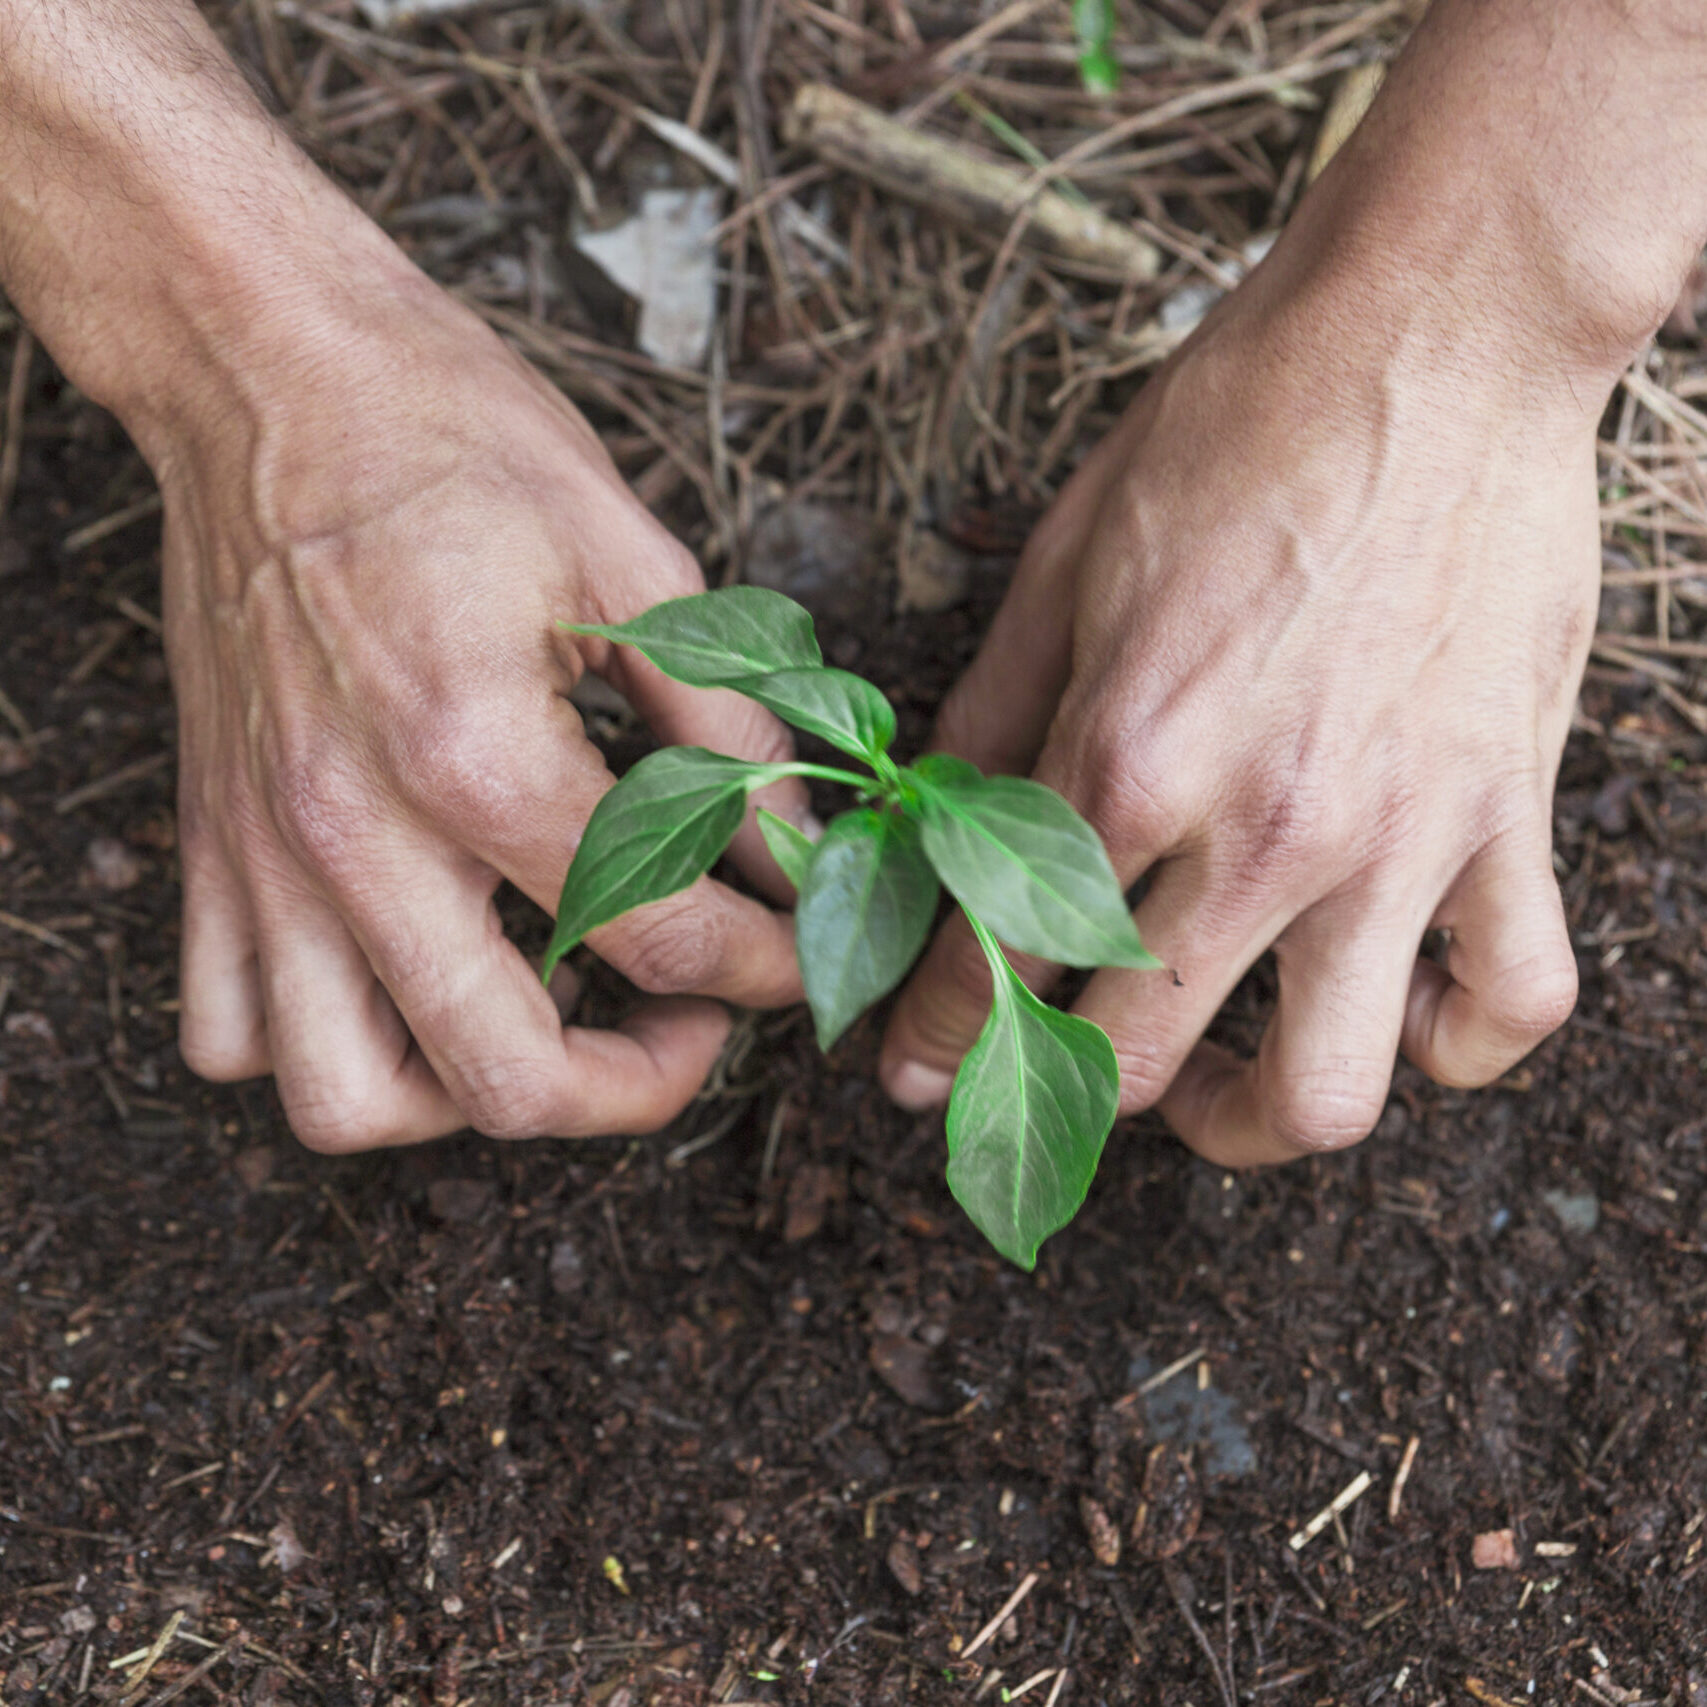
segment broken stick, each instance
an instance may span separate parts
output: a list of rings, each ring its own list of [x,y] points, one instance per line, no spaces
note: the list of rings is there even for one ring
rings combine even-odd
[[[826,85],[809,83],[798,90],[786,120],[786,138],[832,164],[960,224],[1001,238],[1023,213],[1026,221],[1020,241],[1069,265],[1142,281],[1157,276],[1160,252],[1140,234],[1093,208],[1076,205],[1042,184],[1033,169],[991,161],[943,137],[916,130]]]

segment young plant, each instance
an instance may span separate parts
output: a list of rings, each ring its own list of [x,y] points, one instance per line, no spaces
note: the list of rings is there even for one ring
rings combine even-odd
[[[804,761],[751,763],[695,747],[664,748],[636,763],[595,808],[568,872],[543,976],[588,933],[632,909],[685,888],[709,870],[736,834],[753,791],[788,776],[826,779],[852,788],[859,804],[834,818],[816,843],[768,811],[757,815],[767,846],[798,893],[796,928],[799,964],[819,1043],[827,1051],[857,1017],[900,983],[927,942],[944,886],[965,911],[991,968],[992,1014],[956,1074],[947,1111],[948,1185],[975,1224],[1005,1257],[1030,1270],[1042,1241],[1070,1221],[1083,1201],[1118,1108],[1119,1074],[1111,1042],[1096,1024],[1050,1007],[1030,992],[1009,966],[1000,944],[1070,966],[1153,968],[1159,963],[1143,948],[1099,836],[1059,794],[1030,780],[983,774],[962,759],[932,753],[903,768],[889,754],[896,723],[889,701],[869,682],[823,663],[809,613],[774,590],[735,587],[665,602],[623,625],[567,625],[572,631],[635,647],[668,676],[692,686],[735,690],[866,765],[867,774]]]

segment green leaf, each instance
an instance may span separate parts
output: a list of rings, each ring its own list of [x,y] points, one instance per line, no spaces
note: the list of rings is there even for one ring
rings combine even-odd
[[[657,604],[627,623],[616,625],[562,625],[572,632],[599,637],[637,648],[667,676],[691,686],[720,687],[772,672],[812,669],[823,662],[809,612],[781,593],[760,587],[738,586],[688,596]]]
[[[796,911],[797,955],[820,1046],[827,1051],[853,1020],[897,985],[914,961],[928,938],[940,891],[938,882],[921,850],[917,823],[895,812],[861,808],[834,818],[817,844]]]
[[[983,774],[970,762],[948,753],[932,752],[921,756],[911,768],[913,774],[925,781],[945,787],[960,784],[974,786],[983,780]]]
[[[1117,91],[1120,81],[1120,68],[1111,51],[1115,19],[1112,0],[1073,0],[1072,17],[1082,86],[1092,95],[1107,96]]]
[[[541,973],[547,977],[555,964],[589,932],[632,909],[684,889],[709,870],[741,825],[748,792],[777,779],[787,767],[749,763],[696,747],[670,747],[644,757],[601,798],[590,817],[565,881],[555,926]]]
[[[895,713],[888,699],[875,686],[850,672],[819,666],[738,679],[725,684],[731,689],[753,699],[795,727],[817,735],[846,752],[872,761],[887,749],[896,731]]]
[[[1068,1223],[1082,1204],[1118,1109],[1119,1070],[1111,1041],[1094,1022],[1051,1008],[1030,992],[1013,972],[990,932],[974,917],[973,924],[992,970],[994,994],[991,1016],[957,1072],[947,1111],[948,1184],[972,1221],[1003,1256],[1030,1271],[1043,1240]]]
[[[798,893],[802,888],[816,845],[797,827],[764,808],[760,808],[756,814],[760,832],[773,858],[787,879]]]
[[[912,769],[922,805],[923,848],[945,885],[967,911],[979,917],[1005,942],[1022,951],[1068,965],[1154,968],[1160,964],[1142,945],[1100,837],[1058,793],[1040,784],[1016,777],[981,777],[972,766],[944,755],[931,755]]]

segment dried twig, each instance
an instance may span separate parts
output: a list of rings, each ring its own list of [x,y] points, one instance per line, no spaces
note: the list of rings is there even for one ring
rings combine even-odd
[[[1362,1471],[1338,1495],[1289,1537],[1288,1546],[1295,1553],[1300,1552],[1317,1535],[1360,1498],[1372,1484],[1374,1477],[1367,1471]]]
[[[1032,1571],[1026,1575],[997,1612],[973,1638],[961,1652],[960,1658],[970,1658],[992,1638],[1031,1592],[1039,1579],[1038,1573]]]
[[[1093,208],[1076,205],[1043,184],[1035,172],[986,159],[940,136],[911,128],[834,89],[817,83],[799,89],[787,119],[788,139],[836,165],[955,222],[994,235],[1008,230],[1023,209],[1027,217],[1020,240],[1066,263],[1122,278],[1150,279],[1159,271],[1160,257],[1153,244]]]

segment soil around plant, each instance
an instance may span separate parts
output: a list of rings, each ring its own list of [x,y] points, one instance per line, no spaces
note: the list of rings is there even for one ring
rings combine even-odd
[[[1240,1178],[1196,1162],[1148,1117],[1118,1125],[1084,1212],[1025,1276],[985,1247],[946,1193],[941,1122],[895,1111],[873,1078],[881,1013],[821,1059],[805,1013],[746,1017],[712,1085],[672,1129],[645,1139],[501,1146],[470,1138],[369,1157],[320,1158],[293,1143],[269,1084],[203,1085],[178,1060],[172,708],[157,631],[158,526],[147,477],[117,428],[39,363],[29,393],[20,481],[0,539],[0,687],[26,727],[0,727],[0,1699],[9,1707],[88,1701],[348,1707],[1067,1704],[1707,1704],[1707,741],[1640,669],[1596,667],[1560,779],[1557,856],[1583,982],[1575,1019],[1495,1088],[1445,1091],[1402,1066],[1377,1135],[1357,1150]],[[1035,505],[1011,490],[975,490],[954,513],[956,594],[937,615],[897,614],[885,551],[853,530],[824,542],[811,508],[787,513],[776,553],[817,562],[826,655],[890,693],[910,752],[989,619]],[[1259,968],[1220,1022],[1230,1042],[1252,1044],[1273,993]],[[617,705],[589,700],[588,721],[620,764],[645,749]],[[588,1015],[619,1011],[628,994],[589,964]],[[542,947],[546,921],[511,903],[517,937]],[[86,524],[135,510],[131,521],[68,547]],[[681,501],[666,469],[649,495]]]

